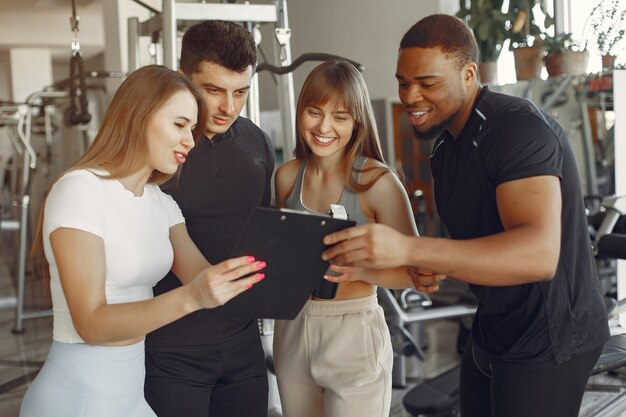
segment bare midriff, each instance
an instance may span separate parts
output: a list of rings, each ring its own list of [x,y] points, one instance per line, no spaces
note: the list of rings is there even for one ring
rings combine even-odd
[[[311,299],[324,301],[343,300],[359,298],[366,297],[374,294],[377,287],[364,281],[354,281],[352,282],[346,282],[338,284],[337,292],[335,298],[331,300],[318,298],[313,296],[312,295]]]

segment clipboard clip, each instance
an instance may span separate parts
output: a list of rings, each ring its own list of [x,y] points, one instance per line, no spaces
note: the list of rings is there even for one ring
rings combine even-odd
[[[348,220],[348,215],[343,205],[335,204],[330,204],[330,213],[331,217],[339,219]]]

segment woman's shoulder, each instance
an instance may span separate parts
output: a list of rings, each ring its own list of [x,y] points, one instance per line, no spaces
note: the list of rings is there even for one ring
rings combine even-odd
[[[91,169],[92,168],[79,168],[77,169],[72,169],[67,171],[61,175],[59,179],[78,178],[89,181],[90,180],[94,180],[101,176],[106,175],[106,171],[95,168]]]
[[[392,169],[386,164],[373,158],[365,157],[365,159],[360,169],[359,182],[361,185],[370,183],[373,180],[380,175],[381,170],[386,172],[379,178],[377,182],[381,180],[385,177],[388,177],[390,173],[393,175],[395,175]]]
[[[376,159],[369,157],[361,157],[364,158],[363,167],[365,169],[373,169],[378,168],[389,169],[388,165]]]
[[[86,169],[76,169],[64,173],[53,185],[45,200],[45,213],[44,218],[46,230],[51,230],[57,227],[65,227],[69,225],[80,225],[79,229],[86,230],[101,236],[100,219],[106,212],[111,203],[103,188],[103,183],[97,175]]]
[[[283,206],[288,197],[292,193],[298,173],[302,163],[302,160],[297,159],[293,159],[286,162],[279,166],[275,175],[275,194],[279,206]]]
[[[292,159],[280,165],[277,169],[276,173],[276,177],[283,179],[295,178],[303,162],[301,159]]]
[[[94,170],[80,168],[82,169],[74,169],[63,173],[53,185],[52,190],[75,189],[79,189],[92,190],[99,182],[99,178],[98,173],[93,171]]]
[[[361,173],[361,185],[366,181],[371,181],[375,180],[371,187],[359,194],[362,211],[371,213],[372,217],[378,222],[386,224],[392,224],[401,223],[403,218],[411,216],[411,207],[406,188],[395,170],[382,162],[369,158],[363,168],[370,170]]]
[[[360,176],[359,181],[361,185],[374,181],[370,188],[363,192],[365,198],[373,204],[383,203],[387,199],[393,199],[405,196],[407,193],[404,185],[396,171],[383,162],[376,160],[372,158],[368,158],[363,165],[363,171]]]

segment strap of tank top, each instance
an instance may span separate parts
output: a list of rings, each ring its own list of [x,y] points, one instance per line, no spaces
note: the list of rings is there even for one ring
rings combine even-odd
[[[348,187],[348,183],[344,187],[341,197],[338,204],[344,206],[351,219],[356,221],[360,224],[365,223],[366,219],[362,214],[357,193]],[[354,161],[353,167],[358,170],[361,170],[367,158],[368,157],[360,156]],[[359,181],[361,172],[357,171],[353,171],[352,174],[355,180]]]
[[[356,158],[356,159],[353,165],[354,169],[361,170],[362,170],[363,167],[368,157],[361,155]],[[360,179],[361,172],[359,171],[354,171],[353,169],[352,174],[354,179],[358,182]]]
[[[297,209],[304,209],[300,201],[300,198],[303,180],[303,176],[308,160],[308,155],[306,155],[300,166],[296,177],[294,183],[292,190],[285,202],[285,206],[288,208]]]

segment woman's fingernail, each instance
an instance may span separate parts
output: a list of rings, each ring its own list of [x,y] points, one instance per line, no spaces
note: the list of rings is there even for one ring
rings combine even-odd
[[[249,263],[251,263],[255,261],[255,258],[253,256],[249,256],[246,258],[246,262]]]
[[[256,274],[255,278],[257,282],[263,280],[265,277],[266,276],[262,273],[258,273],[260,274]]]
[[[253,285],[252,284],[248,284],[246,287],[246,289],[248,289],[252,288]]]
[[[258,261],[260,262],[257,262],[256,267],[257,269],[261,269],[265,267],[266,266],[266,262],[262,261]]]

